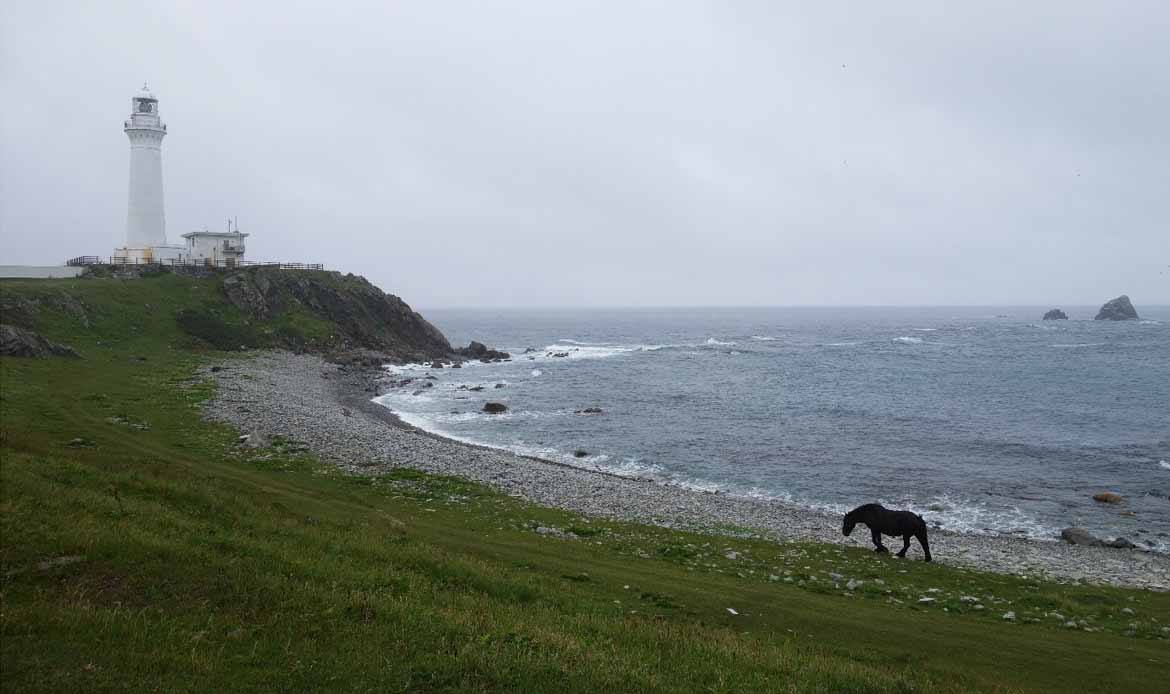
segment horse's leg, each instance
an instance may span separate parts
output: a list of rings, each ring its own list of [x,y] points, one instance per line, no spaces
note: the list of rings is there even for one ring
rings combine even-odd
[[[929,562],[932,560],[928,542],[926,529],[924,528],[916,533],[916,536],[925,554],[925,561]],[[909,541],[907,537],[907,545]]]
[[[881,538],[881,533],[876,529],[871,529],[872,536],[872,540],[876,547],[874,552],[880,553],[889,551],[882,543]]]
[[[904,544],[903,548],[896,554],[900,558],[904,558],[908,549],[910,545],[910,541],[911,535],[907,534],[903,536]]]

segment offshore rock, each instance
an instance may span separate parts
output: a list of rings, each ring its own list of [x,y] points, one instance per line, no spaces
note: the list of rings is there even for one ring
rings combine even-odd
[[[33,331],[10,325],[0,324],[0,355],[21,357],[40,358],[58,356],[62,357],[79,358],[79,354],[71,347],[50,341],[41,336]]]
[[[1059,308],[1055,308],[1046,312],[1043,316],[1043,320],[1067,320],[1068,316]]]
[[[455,354],[468,358],[478,360],[485,363],[497,360],[510,359],[511,355],[508,353],[488,348],[483,344],[476,341],[471,341],[468,347],[457,350]]]
[[[1123,295],[1105,303],[1101,308],[1095,318],[1095,320],[1138,320],[1138,315],[1128,296]]]
[[[482,411],[489,414],[501,414],[507,412],[508,409],[506,405],[496,402],[488,402],[483,406]]]

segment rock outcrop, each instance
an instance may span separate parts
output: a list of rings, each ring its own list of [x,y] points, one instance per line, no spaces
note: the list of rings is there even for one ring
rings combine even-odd
[[[1101,308],[1095,318],[1095,320],[1135,320],[1139,317],[1132,303],[1127,295],[1123,295],[1105,303]]]
[[[1046,312],[1043,316],[1043,320],[1067,320],[1068,316],[1059,308],[1055,308]]]
[[[33,331],[11,325],[0,324],[0,355],[32,358],[61,357],[80,358],[79,354],[71,347],[50,341]]]
[[[511,355],[508,353],[488,348],[483,344],[475,341],[471,341],[467,348],[462,348],[456,351],[458,355],[466,358],[489,362],[496,360],[510,359]]]
[[[507,412],[508,410],[507,406],[501,403],[495,402],[488,402],[483,406],[482,411],[489,414],[501,414]]]
[[[1103,546],[1104,542],[1084,529],[1075,527],[1071,527],[1061,530],[1061,538],[1070,544],[1090,546]]]
[[[222,280],[222,287],[226,300],[255,321],[278,321],[283,317],[309,315],[310,319],[333,326],[328,343],[328,351],[339,351],[359,349],[376,351],[396,359],[421,361],[447,357],[454,351],[442,333],[397,296],[387,294],[362,277],[334,272],[291,272],[268,268],[248,268],[229,275]],[[289,344],[295,348],[313,347],[313,344]]]

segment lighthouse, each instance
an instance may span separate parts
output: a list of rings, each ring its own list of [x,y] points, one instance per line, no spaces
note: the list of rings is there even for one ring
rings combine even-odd
[[[161,144],[167,133],[166,125],[160,120],[158,100],[144,82],[142,89],[131,98],[131,114],[124,122],[124,130],[130,142],[130,155],[127,222],[124,247],[116,250],[115,254],[131,261],[156,261],[178,256],[179,247],[168,246],[166,240],[164,194],[162,174]]]

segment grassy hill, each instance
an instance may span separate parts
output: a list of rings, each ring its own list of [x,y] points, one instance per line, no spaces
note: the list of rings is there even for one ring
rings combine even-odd
[[[200,421],[198,405],[212,387],[194,376],[198,364],[230,356],[183,322],[193,312],[216,316],[215,331],[242,325],[264,345],[282,330],[312,340],[336,334],[328,316],[298,310],[250,319],[226,298],[219,280],[161,276],[130,281],[108,279],[0,282],[3,315],[77,350],[82,359],[0,359],[0,689],[7,691],[734,691],[911,692],[991,691],[1168,691],[1170,596],[1148,592],[1054,584],[893,559],[829,545],[784,545],[733,537],[713,537],[586,518],[533,506],[466,482],[405,471],[375,479],[347,476],[314,460],[294,441],[259,450],[236,448],[236,431]]]

